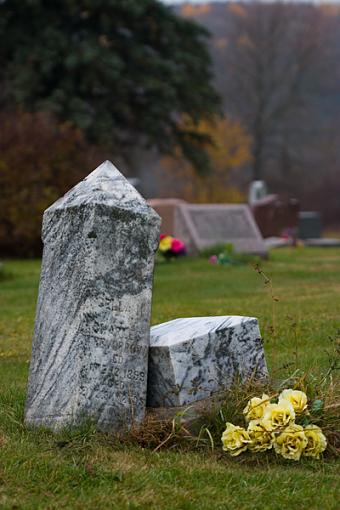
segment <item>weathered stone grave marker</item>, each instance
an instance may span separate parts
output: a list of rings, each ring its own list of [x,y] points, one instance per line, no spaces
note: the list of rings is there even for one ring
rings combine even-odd
[[[176,319],[151,328],[151,335],[149,359],[148,394],[148,406],[153,407],[180,407],[204,399],[230,388],[235,379],[243,383],[250,379],[257,380],[264,379],[268,374],[257,318],[237,316],[218,316],[216,317],[197,317]]]
[[[55,429],[78,423],[84,418],[92,418],[100,428],[115,430],[128,427],[134,421],[142,420],[145,412],[150,321],[154,256],[159,240],[160,218],[112,164],[108,160],[44,212],[42,236],[44,251],[25,416],[26,423]]]

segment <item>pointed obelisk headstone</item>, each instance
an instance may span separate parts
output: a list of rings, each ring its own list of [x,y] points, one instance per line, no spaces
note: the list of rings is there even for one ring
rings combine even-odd
[[[100,429],[120,430],[143,419],[146,401],[147,371],[154,258],[159,238],[160,218],[112,164],[108,160],[44,212],[42,235],[44,250],[25,415],[26,423],[56,429],[67,425],[78,424],[85,418],[93,419]]]

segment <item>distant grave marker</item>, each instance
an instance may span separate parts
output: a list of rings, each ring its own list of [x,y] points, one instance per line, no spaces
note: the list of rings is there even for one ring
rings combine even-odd
[[[178,218],[176,224],[182,235],[184,241],[193,247],[193,251],[197,251],[220,243],[231,243],[236,251],[260,255],[265,256],[267,252],[263,239],[248,206],[241,204],[223,205],[225,204],[206,204],[202,205],[190,204],[187,204],[178,206]]]
[[[178,227],[176,220],[176,211],[179,206],[187,203],[183,200],[177,199],[173,199],[152,199],[148,200],[149,205],[159,214],[162,220],[161,227],[161,231],[163,234],[176,236],[176,231]]]
[[[321,213],[314,211],[301,211],[299,214],[299,238],[304,240],[307,239],[316,239],[321,238],[322,234],[322,226]]]

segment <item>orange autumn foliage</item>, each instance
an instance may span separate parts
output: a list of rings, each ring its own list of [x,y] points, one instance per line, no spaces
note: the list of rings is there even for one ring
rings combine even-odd
[[[211,7],[208,2],[200,5],[191,5],[193,4],[186,3],[181,7],[180,12],[181,16],[186,17],[192,18],[201,16],[210,12],[211,11]]]
[[[207,149],[212,168],[208,175],[200,176],[190,164],[183,162],[178,154],[176,158],[166,157],[162,159],[161,163],[165,173],[163,184],[162,196],[175,196],[191,202],[202,203],[238,203],[244,201],[245,197],[230,181],[231,172],[242,168],[251,158],[251,140],[240,123],[226,117],[213,123],[201,122],[196,130],[200,133],[209,135],[212,143]]]

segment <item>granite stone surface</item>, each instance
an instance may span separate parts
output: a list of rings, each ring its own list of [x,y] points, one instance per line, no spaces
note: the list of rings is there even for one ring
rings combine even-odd
[[[228,388],[236,381],[244,382],[251,377],[256,380],[267,378],[267,370],[258,322],[256,318],[236,316],[220,316],[216,317],[205,317],[183,318],[174,320],[152,327],[150,341],[148,387],[147,406],[152,407],[167,407],[182,406],[210,396]]]
[[[258,255],[262,257],[267,257],[267,248],[249,207],[244,204],[181,204],[176,208],[175,225],[176,235],[182,239],[188,247],[188,252],[194,254],[206,248],[222,243],[228,243],[232,244],[235,251],[240,252]]]
[[[90,418],[102,429],[119,430],[143,419],[145,410],[154,255],[159,242],[160,218],[116,168],[107,161],[44,212],[42,236],[44,249],[25,415],[25,423],[57,429]]]

